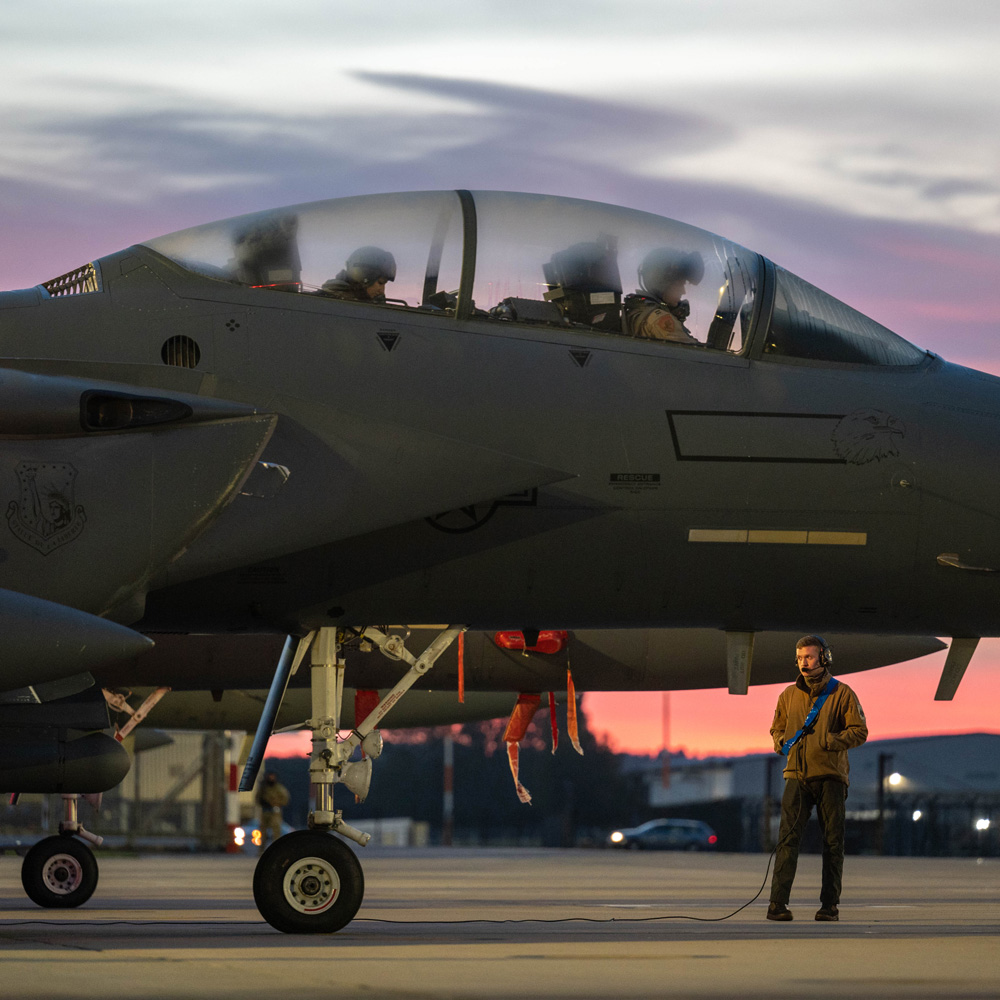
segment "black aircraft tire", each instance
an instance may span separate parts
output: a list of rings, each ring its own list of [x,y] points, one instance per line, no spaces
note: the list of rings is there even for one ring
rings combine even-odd
[[[358,859],[347,845],[332,834],[320,831],[296,831],[281,837],[264,852],[255,869],[253,881],[254,898],[260,913],[271,926],[284,933],[333,933],[352,921],[360,907],[364,893],[364,876]]]
[[[70,908],[80,906],[90,898],[97,886],[99,873],[96,858],[88,846],[74,837],[60,835],[46,838],[35,844],[24,857],[21,869],[22,885],[29,898],[38,905],[49,908]]]

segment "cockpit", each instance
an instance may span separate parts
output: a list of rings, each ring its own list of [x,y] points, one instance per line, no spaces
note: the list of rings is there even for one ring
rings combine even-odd
[[[924,353],[861,314],[749,250],[703,230],[648,213],[570,198],[500,192],[441,191],[377,195],[329,200],[218,221],[148,241],[145,245],[198,274],[243,285],[351,301],[381,309],[422,311],[466,321],[525,326],[539,330],[574,330],[735,354],[746,353],[761,322],[765,275],[774,278],[766,312],[770,319],[756,349],[767,357],[888,365],[914,365],[923,360]]]

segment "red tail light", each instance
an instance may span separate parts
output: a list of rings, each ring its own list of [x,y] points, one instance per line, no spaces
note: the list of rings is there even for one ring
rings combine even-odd
[[[713,845],[718,841],[717,835],[713,834],[708,837],[708,843]]]

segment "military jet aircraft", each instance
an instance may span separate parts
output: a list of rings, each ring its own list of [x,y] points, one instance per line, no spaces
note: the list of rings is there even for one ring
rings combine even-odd
[[[952,696],[980,636],[998,634],[999,538],[992,501],[998,484],[988,450],[1000,409],[999,381],[932,356],[772,262],[719,236],[659,216],[581,200],[496,192],[441,191],[338,199],[230,219],[149,240],[32,288],[0,294],[4,490],[9,533],[0,561],[0,613],[19,625],[2,661],[17,704],[9,707],[0,776],[37,765],[38,784],[96,791],[121,776],[121,750],[98,739],[102,704],[88,698],[92,670],[134,657],[155,633],[287,634],[258,731],[256,761],[293,673],[309,656],[316,801],[311,830],[278,841],[258,865],[254,894],[265,918],[285,931],[334,931],[354,917],[364,882],[356,857],[330,830],[364,843],[333,807],[334,786],[366,791],[381,718],[465,630],[518,630],[529,649],[543,630],[709,629],[724,635],[726,681],[732,693],[746,692],[758,633],[805,630],[953,639],[938,696]],[[410,667],[349,738],[337,736],[347,661],[374,649]],[[453,622],[414,655],[402,633],[378,622]]]

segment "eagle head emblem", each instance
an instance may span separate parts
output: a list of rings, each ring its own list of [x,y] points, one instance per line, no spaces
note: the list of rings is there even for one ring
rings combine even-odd
[[[900,444],[905,434],[905,426],[899,419],[886,412],[875,409],[859,409],[843,417],[833,430],[832,439],[837,456],[850,464],[858,465],[898,456],[900,452]]]

